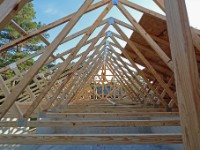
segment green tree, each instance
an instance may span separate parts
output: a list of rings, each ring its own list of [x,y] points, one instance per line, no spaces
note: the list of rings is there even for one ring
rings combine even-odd
[[[44,48],[44,45],[43,45],[38,37],[34,37],[24,42],[19,44],[16,46],[11,48],[7,51],[1,54],[0,57],[0,68],[8,65],[14,62],[27,56],[37,50]],[[16,23],[26,31],[29,32],[35,29],[37,29],[45,25],[40,22],[35,22],[34,20],[36,16],[33,3],[28,3],[28,4],[24,6],[18,14],[13,19]],[[4,29],[0,31],[0,46],[5,44],[9,42],[22,36],[10,26],[8,24]],[[19,65],[19,69],[22,71],[22,70],[26,70],[26,68],[32,65],[33,65],[34,61],[35,60],[31,59]],[[8,71],[3,74],[3,78],[8,78],[14,75],[12,71]],[[48,38],[49,34],[44,34],[44,37]]]

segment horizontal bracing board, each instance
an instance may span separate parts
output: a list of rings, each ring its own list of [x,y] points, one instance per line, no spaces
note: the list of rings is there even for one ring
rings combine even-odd
[[[130,118],[135,117],[178,117],[179,115],[179,113],[177,112],[144,112],[135,112],[133,113],[46,113],[46,118],[68,118],[72,119],[85,118],[121,118],[126,117]],[[16,118],[19,116],[15,113],[16,114],[12,113],[13,114],[6,114],[5,118]],[[38,117],[38,115],[39,114],[35,113],[30,117]]]
[[[180,126],[180,121],[178,120],[91,120],[77,121],[73,121],[69,120],[71,121],[28,121],[24,123],[26,124],[21,125],[16,121],[1,121],[0,123],[0,127],[16,127],[20,126],[33,127],[81,127],[85,126],[90,127],[129,127],[148,126]]]
[[[59,111],[69,113],[77,112],[92,113],[105,112],[109,113],[110,111],[110,113],[115,112],[127,112],[125,113],[131,112],[129,113],[134,112],[164,112],[167,110],[164,108],[133,108],[117,107],[94,107],[96,108],[88,107],[80,107],[78,108],[74,107],[76,108],[70,107],[72,108],[68,107],[65,107],[67,108],[58,109]],[[175,110],[171,110],[174,111],[178,111],[177,109],[173,109]]]
[[[105,134],[55,134],[42,134],[32,135],[26,134],[28,135],[1,135],[0,138],[0,144],[178,144],[182,143],[182,138],[181,134],[109,134],[111,135]]]

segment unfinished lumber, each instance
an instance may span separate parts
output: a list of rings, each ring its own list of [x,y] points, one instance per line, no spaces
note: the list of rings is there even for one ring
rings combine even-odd
[[[172,57],[173,61],[176,62],[174,69],[176,83],[176,87],[178,99],[179,108],[180,112],[181,124],[183,131],[182,130],[183,136],[183,140],[186,150],[195,149],[200,149],[200,115],[199,117],[200,111],[200,103],[199,98],[200,100],[199,89],[199,75],[197,67],[197,64],[195,56],[194,49],[191,36],[191,29],[190,31],[185,1],[181,0],[172,1],[170,0],[165,0],[165,7],[167,20],[168,32],[169,34]]]

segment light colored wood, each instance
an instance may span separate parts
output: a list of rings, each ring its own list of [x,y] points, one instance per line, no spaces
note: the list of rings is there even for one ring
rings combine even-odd
[[[65,101],[61,101],[60,100],[59,105],[63,104],[61,105],[66,105],[71,101],[73,97],[77,95],[76,93],[78,92],[76,90],[81,86],[87,83],[82,83],[84,79],[82,78],[88,78],[88,76],[90,76],[93,69],[95,71],[94,67],[95,68],[96,66],[98,70],[99,67],[97,67],[99,63],[100,60],[101,62],[101,58],[99,59],[97,59],[92,63],[90,69],[87,64],[86,66],[86,69],[82,69],[78,72],[77,73],[82,75],[80,76],[76,76],[76,77],[72,79],[72,81],[67,87],[63,93],[65,95],[67,95],[67,99]],[[86,80],[87,82],[87,79]]]
[[[16,66],[16,67],[12,69],[16,75],[17,75],[20,80],[24,79],[23,78],[23,76],[21,74],[19,68],[18,70],[18,66]],[[34,100],[35,96],[31,89],[29,85],[28,85],[25,90],[32,100],[33,98]],[[11,94],[11,93],[10,92],[10,94]],[[8,96],[9,96],[9,95],[8,94]]]
[[[179,115],[179,113],[177,112],[147,112],[149,113],[143,112],[136,112],[130,113],[124,112],[118,113],[120,112],[114,113],[55,113],[47,112],[46,115],[47,118],[56,118],[60,119],[64,118],[73,119],[90,118],[90,119],[93,118],[122,118],[126,117],[124,118],[130,117],[128,118],[143,117],[169,117],[173,118],[174,117],[178,117]],[[5,118],[17,118],[18,116],[18,114],[14,113],[7,113],[5,116]],[[33,117],[38,117],[38,113],[34,113],[30,116]]]
[[[124,37],[128,44],[130,44],[131,48],[137,53],[135,54],[139,54],[138,56],[142,59],[140,60],[145,60],[145,62],[143,62],[149,66],[148,69],[152,70],[155,78],[158,80],[161,85],[167,89],[167,87],[168,89],[171,94],[172,97],[173,95],[173,93],[172,92],[168,87],[164,82],[160,76],[159,76],[155,70],[148,61],[134,44],[132,43],[118,26],[116,26],[117,28],[116,30],[120,33],[122,37]],[[149,82],[147,78],[146,78],[142,72],[137,66],[133,60],[131,58],[128,51],[125,51],[118,42],[115,38],[111,37],[112,39],[115,43],[122,51],[122,52],[126,58],[130,61],[132,65],[145,80],[147,84]],[[155,91],[154,90],[154,89],[151,84],[148,84],[149,88],[150,86],[151,88],[154,92],[156,92],[156,95],[160,97],[158,98],[163,99],[158,95],[160,95],[159,93]],[[165,103],[162,104],[166,105]]]
[[[115,29],[117,30],[124,39],[131,47],[132,49],[144,63],[146,66],[151,72],[163,88],[166,89],[167,94],[173,99],[173,102],[177,104],[176,96],[167,85],[156,71],[144,56],[139,50],[132,42],[132,41],[128,39],[128,38],[120,28],[115,24],[114,25]],[[131,60],[131,59],[129,55],[124,51],[121,52],[126,54],[124,55],[128,58],[130,58],[129,60]],[[116,44],[116,39],[115,42]]]
[[[149,143],[156,144],[180,144],[182,143],[182,139],[180,134],[109,134],[83,134],[85,135],[75,134],[76,135],[70,134],[65,135],[63,134],[58,134],[54,135],[50,134],[44,134],[32,135],[28,134],[30,135],[4,135],[0,136],[0,144],[117,144],[145,144]]]
[[[153,0],[159,7],[161,10],[165,11],[164,0]]]
[[[173,1],[169,0],[165,0],[165,8],[166,12],[168,29],[170,41],[171,51],[173,60],[176,64],[174,70],[176,82],[176,87],[180,114],[184,145],[186,150],[200,149],[200,115],[199,117],[200,111],[200,94],[199,87],[200,89],[199,75],[195,56],[194,49],[191,36],[191,31],[189,27],[189,23],[187,13],[185,2],[184,0],[179,0]]]
[[[89,84],[91,84],[94,77],[92,76],[95,74],[97,74],[101,66],[99,64],[100,62],[95,63],[98,65],[96,66],[94,66],[94,70],[91,76],[87,79],[86,79],[86,83],[84,78],[82,78],[81,85],[78,89],[77,92],[77,94],[71,98],[72,99],[68,101],[72,101],[68,103],[70,104],[73,100],[73,105],[76,101],[77,102],[77,100],[75,101],[74,99],[76,99],[76,97],[80,97],[82,98],[83,96],[85,100],[87,96],[89,97],[90,100],[90,97],[89,96],[92,96],[90,95],[84,96],[86,95],[84,94],[88,94],[88,89],[92,91],[91,85]],[[94,92],[93,95],[94,93],[97,97],[101,98],[101,97],[98,93]],[[101,61],[103,60],[98,60]],[[101,53],[100,55],[102,55]],[[83,81],[83,85],[82,83]],[[83,106],[82,104],[81,106]],[[103,53],[103,50],[102,51]]]
[[[121,62],[125,67],[131,75],[135,82],[136,80],[137,83],[145,94],[147,95],[148,93],[146,90],[137,78],[133,72],[134,71],[131,71],[127,65],[128,64],[124,62],[117,52],[115,52],[115,51],[110,45],[111,53],[112,51],[120,62],[121,60]]]
[[[130,84],[123,78],[119,78],[117,77],[119,82],[124,85],[124,86],[129,93],[132,98],[136,97],[139,101],[140,98],[132,88],[131,90]],[[108,65],[112,73],[119,75],[122,75],[118,73],[117,69],[115,69],[109,62]]]
[[[112,74],[114,74],[118,82],[122,85],[123,85],[124,89],[125,88],[129,95],[129,97],[133,99],[137,97],[134,92],[131,92],[128,86],[124,84],[125,83],[121,80],[123,79],[118,77],[120,76],[115,73],[117,72],[114,72],[114,70],[110,64],[108,64],[108,68],[109,68]]]
[[[61,89],[62,91],[64,87],[74,75],[76,73],[75,69],[76,71],[76,67],[75,67],[72,69],[73,73],[64,80],[62,84],[59,88],[60,88],[55,94],[52,98],[52,100],[48,102],[48,103],[44,110],[47,111],[51,106],[56,99],[58,95],[61,91]],[[76,64],[77,68],[79,66],[82,61],[80,58],[80,62],[79,60]],[[65,93],[66,96],[66,92],[64,92],[69,90],[67,89],[62,93]],[[87,64],[86,62],[85,66],[86,68]],[[69,85],[69,88],[71,88],[71,85]],[[78,74],[83,74],[81,72]],[[95,55],[95,51],[93,54]],[[100,43],[99,48],[101,45]],[[88,49],[89,51],[91,50],[89,49]],[[90,58],[92,58],[91,56]],[[82,69],[84,69],[83,67]],[[73,84],[72,82],[71,84]]]
[[[191,28],[192,37],[193,41],[193,43],[197,49],[198,50],[200,51],[200,37],[196,32],[194,28]]]
[[[29,2],[29,0],[11,0],[13,1],[4,0],[0,5],[0,29],[2,29],[10,22],[12,17],[14,17],[27,2]]]
[[[143,13],[145,13],[149,15],[151,15],[160,19],[165,20],[166,20],[166,17],[154,11],[141,6],[129,1],[121,0],[120,1],[121,3],[127,6],[139,11]],[[158,0],[153,0],[156,1]]]
[[[71,121],[27,121],[27,125],[23,125],[23,127],[139,127],[144,126],[142,127],[151,126],[180,126],[180,121],[178,120],[93,120],[77,121],[75,120],[73,121],[69,120]],[[0,127],[19,127],[18,122],[14,121],[1,121],[0,123]]]
[[[24,82],[21,82],[16,86],[15,87],[11,93],[6,99],[4,103],[1,105],[0,114],[0,118],[2,118],[12,105],[20,94],[26,87],[31,81],[35,75],[48,59],[52,54],[60,43],[71,30],[75,24],[76,24],[83,14],[88,8],[93,1],[94,0],[88,0],[85,3],[76,14],[73,18],[63,29],[60,33],[51,44],[47,47],[45,52],[43,54],[34,64],[30,69],[24,76],[25,79],[27,79],[22,81]]]
[[[76,47],[71,53],[69,57],[65,60],[57,71],[54,75],[53,78],[50,83],[46,86],[42,92],[33,103],[27,110],[27,111],[24,115],[25,118],[28,118],[34,110],[39,104],[42,100],[44,96],[48,93],[49,90],[52,86],[57,80],[62,73],[62,71],[66,68],[76,55],[86,41],[89,37],[89,36],[97,26],[98,26],[100,21],[101,21],[102,17],[98,18],[99,21],[95,22],[94,26],[93,24],[91,30],[88,30],[87,34],[85,34],[85,35],[80,42]],[[96,43],[93,40],[93,42],[88,49],[83,55],[79,61],[77,62],[75,67],[74,68],[75,71],[78,67],[80,65],[87,55],[92,49]],[[57,90],[58,92],[53,96],[53,100],[58,96],[62,88],[70,79],[74,74],[75,72],[66,78],[66,80],[61,84],[63,85],[59,87],[61,88]],[[101,31],[103,32],[107,29],[108,26],[105,26],[104,30]],[[100,36],[104,33],[101,33],[96,39],[96,41],[98,40],[99,36]],[[104,12],[105,14],[105,11]],[[93,27],[93,30],[92,29]]]
[[[79,60],[72,69],[71,72],[72,72],[72,76],[74,76],[73,72],[74,74],[76,70],[80,64],[81,64],[85,58],[94,47],[94,46],[102,35],[106,30],[107,29],[109,25],[107,23],[97,36],[95,40],[94,38],[94,40],[89,47],[83,54],[81,58],[80,60],[79,58]],[[85,65],[90,65],[88,64],[92,61],[91,60],[96,54],[100,48],[104,43],[105,41],[103,40],[98,46],[95,51],[95,53],[94,51],[91,57],[90,55],[90,58]],[[63,84],[63,88],[64,86],[66,84]],[[70,79],[69,77],[68,82]]]
[[[40,50],[39,50],[35,52],[35,53],[21,59],[15,62],[18,65],[30,59],[40,55],[46,50],[44,49]],[[51,63],[51,62],[57,60],[55,59],[61,58],[61,57],[66,55],[70,53],[74,48],[73,46],[73,48],[66,50],[62,53],[61,54],[57,54],[54,58],[49,58],[49,59],[46,63],[46,64]],[[65,38],[62,42],[63,43],[71,40],[75,38],[83,33],[83,31],[82,29],[81,31],[66,37]],[[8,70],[9,68],[10,70],[9,66],[10,65],[6,66],[2,68],[0,68],[0,71],[1,73]],[[93,38],[89,40],[82,46],[84,46],[90,43],[95,39]],[[86,28],[86,29],[83,30],[85,31],[86,31],[90,28]]]
[[[137,30],[140,34],[152,48],[169,68],[173,71],[173,64],[171,60],[163,51],[160,47],[151,37],[137,22],[124,7],[120,2],[117,6],[118,6],[118,7],[121,11],[132,24]]]
[[[13,20],[12,19],[9,25],[22,35],[24,36],[29,34],[22,28]],[[51,44],[49,42],[43,35],[39,34],[38,37],[41,41],[42,41],[47,45]]]
[[[42,34],[42,33],[47,31],[64,23],[69,22],[70,22],[70,20],[74,17],[76,13],[73,13],[65,17],[51,23],[37,30],[32,32],[25,36],[19,38],[5,45],[0,48],[0,53],[1,53],[9,48],[29,39],[37,35]],[[105,0],[103,1],[102,1],[90,6],[84,13],[86,13],[96,9],[109,3],[111,1],[109,0]],[[27,0],[23,0],[25,1]]]
[[[90,69],[88,73],[86,74],[85,75],[83,78],[82,77],[80,82],[76,82],[81,85],[74,87],[74,88],[69,94],[69,98],[61,105],[66,105],[70,103],[75,95],[73,94],[76,93],[81,89],[80,88],[84,87],[85,83],[84,82],[85,80],[87,84],[87,80],[88,81],[90,77],[93,77],[90,75],[96,74],[98,70],[95,70],[95,68],[99,69],[98,67],[101,62],[102,64],[102,57],[100,57],[97,61],[96,65],[94,62],[94,65],[90,68],[88,69]]]
[[[127,73],[122,69],[120,67],[116,67],[117,66],[113,65],[116,70],[118,70],[119,75],[123,75],[120,73],[119,74],[119,70],[121,70],[123,74],[127,77],[127,81],[124,77],[126,83],[129,82],[130,88],[134,91],[136,95],[140,95],[140,90],[139,89],[135,84],[135,82],[134,84],[130,77],[128,77]],[[114,60],[115,60],[112,64],[116,63],[118,66],[120,65],[119,64],[116,59],[112,58]],[[143,99],[145,99],[144,96],[144,94],[141,94]],[[133,85],[134,88],[132,88]]]
[[[93,25],[91,26],[90,31],[89,29],[86,35],[85,33],[85,37],[84,35],[83,40],[81,40],[77,47],[78,51],[82,46],[82,45],[88,38],[91,34],[96,28],[100,23],[105,16],[110,10],[112,8],[112,4],[110,3],[104,10],[101,14],[97,19]],[[92,46],[94,46],[93,43]]]
[[[111,0],[103,0],[94,4],[92,0],[87,0],[81,8],[77,12],[60,19],[46,26],[40,28],[29,33],[24,30],[12,20],[10,16],[17,14],[10,9],[5,13],[0,15],[9,16],[5,23],[13,28],[23,36],[5,45],[0,48],[0,53],[37,35],[48,47],[18,61],[15,63],[18,65],[37,56],[42,55],[36,63],[27,71],[21,72],[16,68],[13,69],[16,75],[4,81],[0,75],[0,94],[6,98],[0,99],[0,118],[30,118],[28,117],[38,118],[37,121],[27,121],[27,127],[119,127],[158,126],[180,126],[179,110],[173,103],[177,103],[176,98],[176,93],[178,93],[181,123],[183,132],[183,140],[187,149],[199,149],[200,114],[199,95],[199,77],[196,62],[200,61],[199,49],[199,31],[189,27],[185,11],[184,1],[179,0],[175,1],[166,0],[167,5],[166,9],[167,13],[167,17],[129,1],[121,0],[116,5],[131,23],[130,25],[118,19],[114,19],[114,24],[110,24],[108,19],[103,19],[113,6]],[[173,143],[182,143],[181,134],[104,134],[69,135],[67,134],[12,135],[0,135],[0,144],[83,144],[120,144]],[[82,15],[86,13],[101,7],[105,5],[105,9],[92,26],[79,31],[71,35],[66,36]],[[54,50],[60,45],[82,35],[84,36],[75,47],[55,56],[53,54]],[[62,31],[51,44],[41,34],[66,22],[68,22]],[[144,13],[140,23],[137,22],[124,6],[130,7]],[[37,78],[37,74],[42,66],[47,65],[61,58],[62,62],[42,72],[44,76],[42,79]],[[20,122],[14,121],[0,121],[0,127],[18,127]],[[154,33],[157,31],[153,25],[152,18],[165,24],[160,28],[165,30],[162,36],[157,25],[159,35]],[[105,26],[97,37],[87,40],[95,29],[101,26]],[[109,25],[113,25],[119,34],[113,33],[110,36],[105,33],[106,29]],[[130,39],[125,34],[120,26],[130,29],[134,32]],[[145,119],[145,117],[163,117],[159,120],[133,120],[139,117]],[[151,105],[147,107],[146,104],[149,91],[156,99],[151,99]],[[154,0],[164,12],[164,0]],[[13,80],[17,80],[22,79],[15,88],[9,87]],[[166,18],[170,26],[169,35],[171,39],[169,43],[166,27]],[[128,43],[124,49],[117,40],[118,38]],[[49,73],[55,69],[59,72],[52,72],[51,75],[52,80],[44,79]],[[85,51],[80,53],[80,49],[87,44],[91,46]],[[0,69],[0,73],[10,70],[9,65]],[[147,25],[148,18],[154,32],[150,33],[151,32]],[[102,94],[98,94],[96,91],[99,86],[103,90]],[[41,116],[37,114],[45,109],[46,116]],[[170,44],[174,63],[174,71],[171,60]],[[173,71],[176,73],[176,88],[175,90]],[[122,50],[122,55],[115,52],[115,48]],[[105,48],[109,48],[109,52],[104,57],[104,53]],[[104,38],[100,44],[95,45],[102,36]],[[167,107],[173,108],[169,110],[174,112],[165,112]],[[137,64],[144,66],[143,70],[138,68]],[[47,121],[39,121],[40,117],[49,120]],[[73,64],[69,64],[77,58],[80,59]],[[111,75],[105,75],[108,70],[113,74]],[[110,46],[105,40],[112,40]],[[119,94],[118,90],[123,90],[123,94]],[[7,0],[0,0],[1,5]],[[123,57],[130,61],[130,63],[126,62]],[[19,0],[20,3],[28,0]],[[0,12],[4,12],[5,8],[0,10]],[[100,69],[103,74],[98,74]],[[109,81],[107,77],[113,77]],[[104,90],[108,92],[107,96],[104,92]],[[196,61],[194,53],[196,51]],[[182,15],[183,19],[178,18]],[[21,3],[19,9],[23,6]],[[146,103],[142,103],[144,99]],[[10,24],[7,23],[11,20]]]
[[[93,107],[83,107],[83,106],[77,110],[77,108],[71,108],[68,106],[64,106],[66,107],[61,109],[65,112],[71,113],[82,112],[87,113],[85,112],[90,113],[88,112],[93,113],[99,113],[103,112],[107,113],[114,112],[112,113],[123,112],[131,112],[129,113],[134,112],[162,112],[166,111],[165,108],[151,108],[153,107],[147,108],[141,108],[143,107],[138,108],[120,107],[121,106],[117,107],[108,107],[104,106],[106,107],[98,106],[98,107],[94,109]],[[178,111],[175,107],[174,109],[171,110],[176,112]]]

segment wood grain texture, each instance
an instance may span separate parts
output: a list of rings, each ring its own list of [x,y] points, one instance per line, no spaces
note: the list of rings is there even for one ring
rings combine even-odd
[[[24,126],[26,127],[128,127],[153,126],[180,126],[180,121],[178,120],[87,120],[83,121],[27,121],[27,125]],[[19,127],[18,122],[14,121],[0,121],[0,127]]]
[[[46,135],[37,134],[39,135],[4,135],[0,136],[0,144],[145,144],[149,143],[154,144],[180,144],[182,143],[182,139],[180,134],[122,134],[124,135],[118,134],[113,134],[109,135],[105,134],[93,134],[95,135],[90,134],[78,135],[80,134],[72,135],[69,134],[65,135],[61,134],[63,135],[58,134],[54,135],[50,134]]]
[[[186,150],[195,150],[200,149],[200,100],[200,93],[199,89],[200,89],[199,75],[197,67],[197,64],[194,51],[194,47],[192,41],[191,30],[190,30],[185,1],[183,0],[179,0],[173,1],[169,0],[165,0],[165,7],[167,18],[168,31],[170,39],[170,43],[173,61],[176,64],[174,69],[176,84],[180,116],[181,120],[181,124],[183,132],[183,137],[184,145]]]
[[[75,14],[73,19],[66,25],[51,44],[47,47],[45,52],[43,54],[34,64],[30,69],[24,76],[24,78],[23,82],[21,82],[16,86],[14,88],[10,95],[8,96],[3,104],[0,108],[0,118],[2,118],[12,105],[18,97],[20,94],[27,86],[31,81],[37,72],[41,69],[44,64],[52,54],[58,46],[60,43],[71,30],[88,8],[93,1],[94,0],[87,0],[77,13]]]

